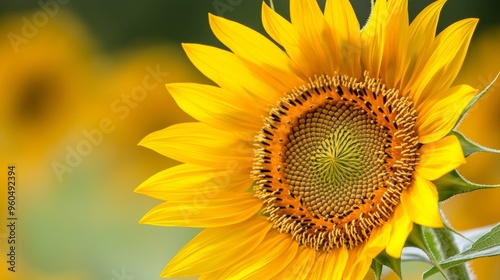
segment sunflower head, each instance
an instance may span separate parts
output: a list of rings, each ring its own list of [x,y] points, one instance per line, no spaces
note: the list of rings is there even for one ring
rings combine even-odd
[[[159,173],[141,185],[136,191],[170,200],[147,213],[142,222],[155,224],[207,227],[180,252],[163,271],[163,276],[202,275],[203,279],[239,278],[316,279],[358,279],[364,277],[373,259],[384,250],[392,257],[399,258],[404,244],[415,223],[430,227],[442,227],[438,204],[438,193],[433,181],[465,162],[458,138],[448,135],[477,91],[468,85],[451,86],[460,68],[477,20],[468,19],[457,22],[436,35],[436,25],[444,1],[433,2],[409,24],[407,1],[376,1],[366,26],[362,30],[348,0],[327,0],[323,11],[314,0],[290,0],[290,22],[263,3],[262,20],[267,33],[279,46],[255,31],[238,23],[210,14],[209,21],[214,34],[230,51],[197,44],[183,44],[184,49],[194,65],[217,85],[169,84],[167,88],[181,108],[200,122],[175,125],[147,136],[141,144],[186,164]],[[213,174],[226,174],[223,185],[216,182]],[[228,170],[236,162],[238,172]],[[199,205],[200,193],[207,203]],[[215,183],[216,191],[205,186]]]

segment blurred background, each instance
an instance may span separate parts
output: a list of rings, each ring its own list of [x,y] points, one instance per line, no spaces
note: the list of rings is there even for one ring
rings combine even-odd
[[[138,224],[140,217],[160,201],[132,192],[138,185],[150,176],[177,163],[136,144],[149,133],[179,122],[193,120],[178,108],[163,86],[170,82],[192,82],[211,83],[190,64],[180,46],[180,42],[195,42],[223,47],[210,32],[207,14],[212,13],[236,20],[261,32],[260,13],[261,0],[213,0],[87,1],[53,0],[27,1],[3,0],[0,4],[0,126],[1,182],[7,182],[7,166],[15,164],[17,179],[16,200],[17,232],[17,254],[16,273],[7,272],[6,253],[6,188],[2,188],[1,200],[2,226],[0,231],[1,279],[71,279],[141,280],[158,279],[162,269],[180,248],[197,233],[200,229],[158,227]],[[498,16],[499,2],[491,0],[472,1],[462,0],[449,0],[445,6],[440,21],[440,30],[455,21],[469,17],[481,18],[463,69],[456,83],[468,83],[482,90],[500,69],[500,22]],[[451,224],[460,230],[496,223],[500,221],[500,189],[463,195],[446,201],[442,207]],[[498,81],[461,125],[460,130],[483,145],[500,149],[500,85]],[[483,183],[500,183],[500,155],[473,155],[461,170],[468,179]],[[481,279],[500,279],[500,259],[496,257],[473,262],[473,269]],[[414,263],[405,266],[405,279],[419,279],[428,266]],[[369,0],[352,0],[360,21],[365,23],[369,10]],[[411,18],[432,1],[410,0]],[[288,1],[275,0],[276,10],[286,16]],[[395,279],[393,274],[386,279]]]

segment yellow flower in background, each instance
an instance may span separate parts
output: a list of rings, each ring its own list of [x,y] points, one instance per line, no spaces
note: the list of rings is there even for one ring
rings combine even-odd
[[[500,189],[495,189],[478,191],[455,197],[442,205],[442,209],[446,216],[456,229],[463,230],[498,223],[500,210],[498,202],[500,198]],[[466,82],[483,89],[496,75],[500,66],[500,58],[497,53],[500,48],[500,27],[492,27],[475,36],[457,81]],[[477,105],[472,108],[459,126],[459,130],[478,143],[482,143],[487,147],[500,149],[500,112],[498,108],[500,101],[500,82],[497,80],[488,93],[479,100]],[[500,154],[478,153],[467,158],[467,164],[460,168],[460,172],[471,181],[486,184],[493,184],[500,181],[500,174],[496,171],[500,170],[499,160]],[[472,261],[471,266],[478,279],[500,279],[500,272],[497,268],[500,257],[485,258]],[[479,74],[477,69],[481,69]],[[474,208],[474,212],[469,211]]]
[[[194,120],[178,107],[171,96],[165,95],[165,83],[182,80],[195,80],[201,82],[207,79],[190,68],[189,61],[179,49],[169,44],[163,44],[132,49],[119,53],[108,59],[107,71],[103,74],[101,92],[99,99],[95,104],[97,121],[95,120],[96,126],[99,122],[99,118],[110,118],[116,129],[110,135],[114,142],[125,149],[135,145],[148,132],[162,128],[167,123],[172,124]]]
[[[478,35],[471,47],[462,71],[457,79],[475,85],[479,88],[483,88],[491,82],[497,73],[500,66],[500,58],[497,54],[500,47],[500,27],[492,27]],[[500,112],[497,107],[500,103],[500,81],[497,80],[492,86],[488,94],[478,101],[478,106],[472,108],[464,120],[460,124],[459,129],[477,143],[483,143],[486,147],[490,147],[500,149],[500,124],[498,121],[500,118]],[[500,168],[499,164],[496,160],[499,156],[494,154],[481,153],[473,155],[470,159],[471,163],[461,168],[462,174],[473,181],[488,184],[494,184],[500,181],[500,173],[494,172]],[[494,223],[498,220],[498,216],[493,212],[487,211],[482,215],[491,215],[490,219],[490,223]],[[481,69],[481,73],[477,73],[477,69]],[[488,131],[487,135],[483,131]]]
[[[99,80],[100,85],[88,116],[90,125],[83,130],[87,131],[84,136],[80,131],[76,131],[76,140],[86,140],[92,143],[94,150],[115,162],[120,162],[113,167],[113,171],[106,172],[114,182],[109,182],[108,187],[114,191],[122,191],[126,188],[134,187],[151,173],[151,168],[163,169],[177,164],[176,160],[159,157],[154,153],[144,153],[142,147],[136,146],[144,134],[164,127],[165,123],[170,124],[195,120],[179,108],[171,96],[165,94],[165,83],[182,80],[195,80],[201,82],[207,79],[190,67],[189,61],[178,47],[168,44],[160,44],[133,48],[125,50],[108,57]],[[133,170],[125,175],[119,175],[121,167]],[[77,141],[73,141],[72,147],[77,148]],[[143,162],[139,167],[136,162]],[[123,211],[117,208],[112,211]],[[122,177],[117,181],[116,176]],[[64,177],[70,174],[64,173]]]
[[[2,154],[14,163],[24,162],[28,165],[36,165],[36,159],[43,157],[60,138],[72,129],[74,123],[80,122],[87,109],[87,97],[93,93],[92,65],[93,43],[87,35],[86,31],[76,19],[64,11],[60,11],[57,17],[50,18],[42,25],[31,22],[32,14],[13,14],[5,17],[0,24],[0,33],[3,41],[0,47],[0,109],[0,122]]]
[[[407,1],[376,1],[372,14],[362,32],[350,3],[346,0],[327,0],[324,14],[315,1],[292,0],[290,4],[291,23],[263,4],[262,19],[265,30],[285,51],[260,34],[238,23],[210,15],[210,24],[215,36],[232,51],[196,44],[182,45],[192,63],[218,86],[188,83],[168,84],[167,88],[181,108],[198,121],[174,125],[145,137],[140,144],[184,163],[156,174],[138,187],[135,191],[168,201],[149,211],[140,222],[157,225],[201,227],[206,228],[180,251],[161,273],[163,277],[201,275],[201,279],[359,279],[364,277],[374,257],[385,250],[391,257],[400,257],[404,243],[414,223],[430,227],[442,227],[436,188],[432,182],[465,162],[458,138],[448,135],[477,90],[467,85],[451,86],[462,65],[477,19],[468,19],[457,22],[435,36],[437,21],[444,1],[437,1],[427,7],[408,25]]]
[[[50,239],[58,234],[49,225],[55,217],[42,215],[36,219],[31,218],[47,209],[54,207],[53,203],[39,203],[45,201],[50,192],[60,186],[51,166],[54,161],[60,161],[53,154],[56,149],[65,152],[63,144],[66,137],[75,131],[75,126],[85,123],[90,111],[90,98],[96,91],[93,73],[94,51],[94,43],[82,23],[70,13],[61,7],[55,16],[48,16],[44,10],[39,10],[16,14],[5,14],[0,23],[0,151],[3,163],[16,166],[16,170],[19,180],[16,184],[15,195],[18,199],[14,212],[23,219],[22,226],[17,226],[15,234],[17,240],[0,249],[0,253],[4,256],[12,252],[11,246],[15,246],[15,262],[2,262],[0,279],[76,279],[92,279],[89,274],[81,272],[45,269],[36,259],[37,255],[33,240],[39,240],[44,244],[50,243]],[[7,245],[7,238],[12,235],[8,227],[2,227],[0,234],[3,238],[1,244]],[[49,233],[44,235],[40,230],[32,231],[28,229],[40,224],[44,224],[43,229]],[[52,254],[43,249],[43,260],[50,262]],[[1,209],[7,209],[7,199],[1,200],[0,205]],[[66,208],[63,213],[68,214],[71,210]],[[2,210],[2,216],[7,215],[7,211]],[[14,265],[16,272],[9,270]],[[66,253],[65,259],[71,259]],[[51,259],[58,264],[62,262]]]

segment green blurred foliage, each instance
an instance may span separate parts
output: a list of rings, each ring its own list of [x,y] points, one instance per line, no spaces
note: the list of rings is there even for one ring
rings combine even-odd
[[[221,45],[212,35],[208,25],[207,13],[217,14],[242,23],[263,33],[260,17],[261,0],[157,0],[141,1],[120,1],[116,0],[106,1],[91,0],[89,1],[63,0],[68,3],[61,6],[72,11],[85,23],[103,48],[108,51],[113,51],[135,45],[139,43],[164,41],[177,42],[200,42],[212,45]],[[497,11],[500,10],[500,2],[493,0],[480,0],[476,1],[460,0],[449,0],[445,6],[440,19],[439,29],[441,29],[458,20],[469,17],[477,17],[482,20],[478,27],[479,32],[500,23]],[[8,0],[0,2],[0,16],[15,12],[33,11],[40,8],[39,1],[23,0],[25,1]],[[370,0],[353,0],[352,3],[362,23],[368,17]],[[433,1],[429,0],[411,0],[409,4],[411,18]],[[276,10],[282,14],[288,17],[288,1],[282,0],[274,0]],[[39,0],[44,4],[51,0]],[[324,6],[324,0],[318,1]]]

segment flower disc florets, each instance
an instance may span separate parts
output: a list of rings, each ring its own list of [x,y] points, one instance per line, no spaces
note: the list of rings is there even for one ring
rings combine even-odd
[[[308,84],[294,90],[281,99],[270,112],[257,139],[256,159],[254,164],[255,194],[264,201],[264,212],[279,230],[290,234],[300,243],[318,250],[326,251],[343,247],[352,249],[368,240],[373,229],[385,223],[400,202],[401,191],[411,184],[412,176],[419,161],[419,146],[415,130],[416,112],[411,103],[406,97],[399,96],[396,90],[388,89],[379,81],[366,77],[362,82],[348,76],[318,76]]]

